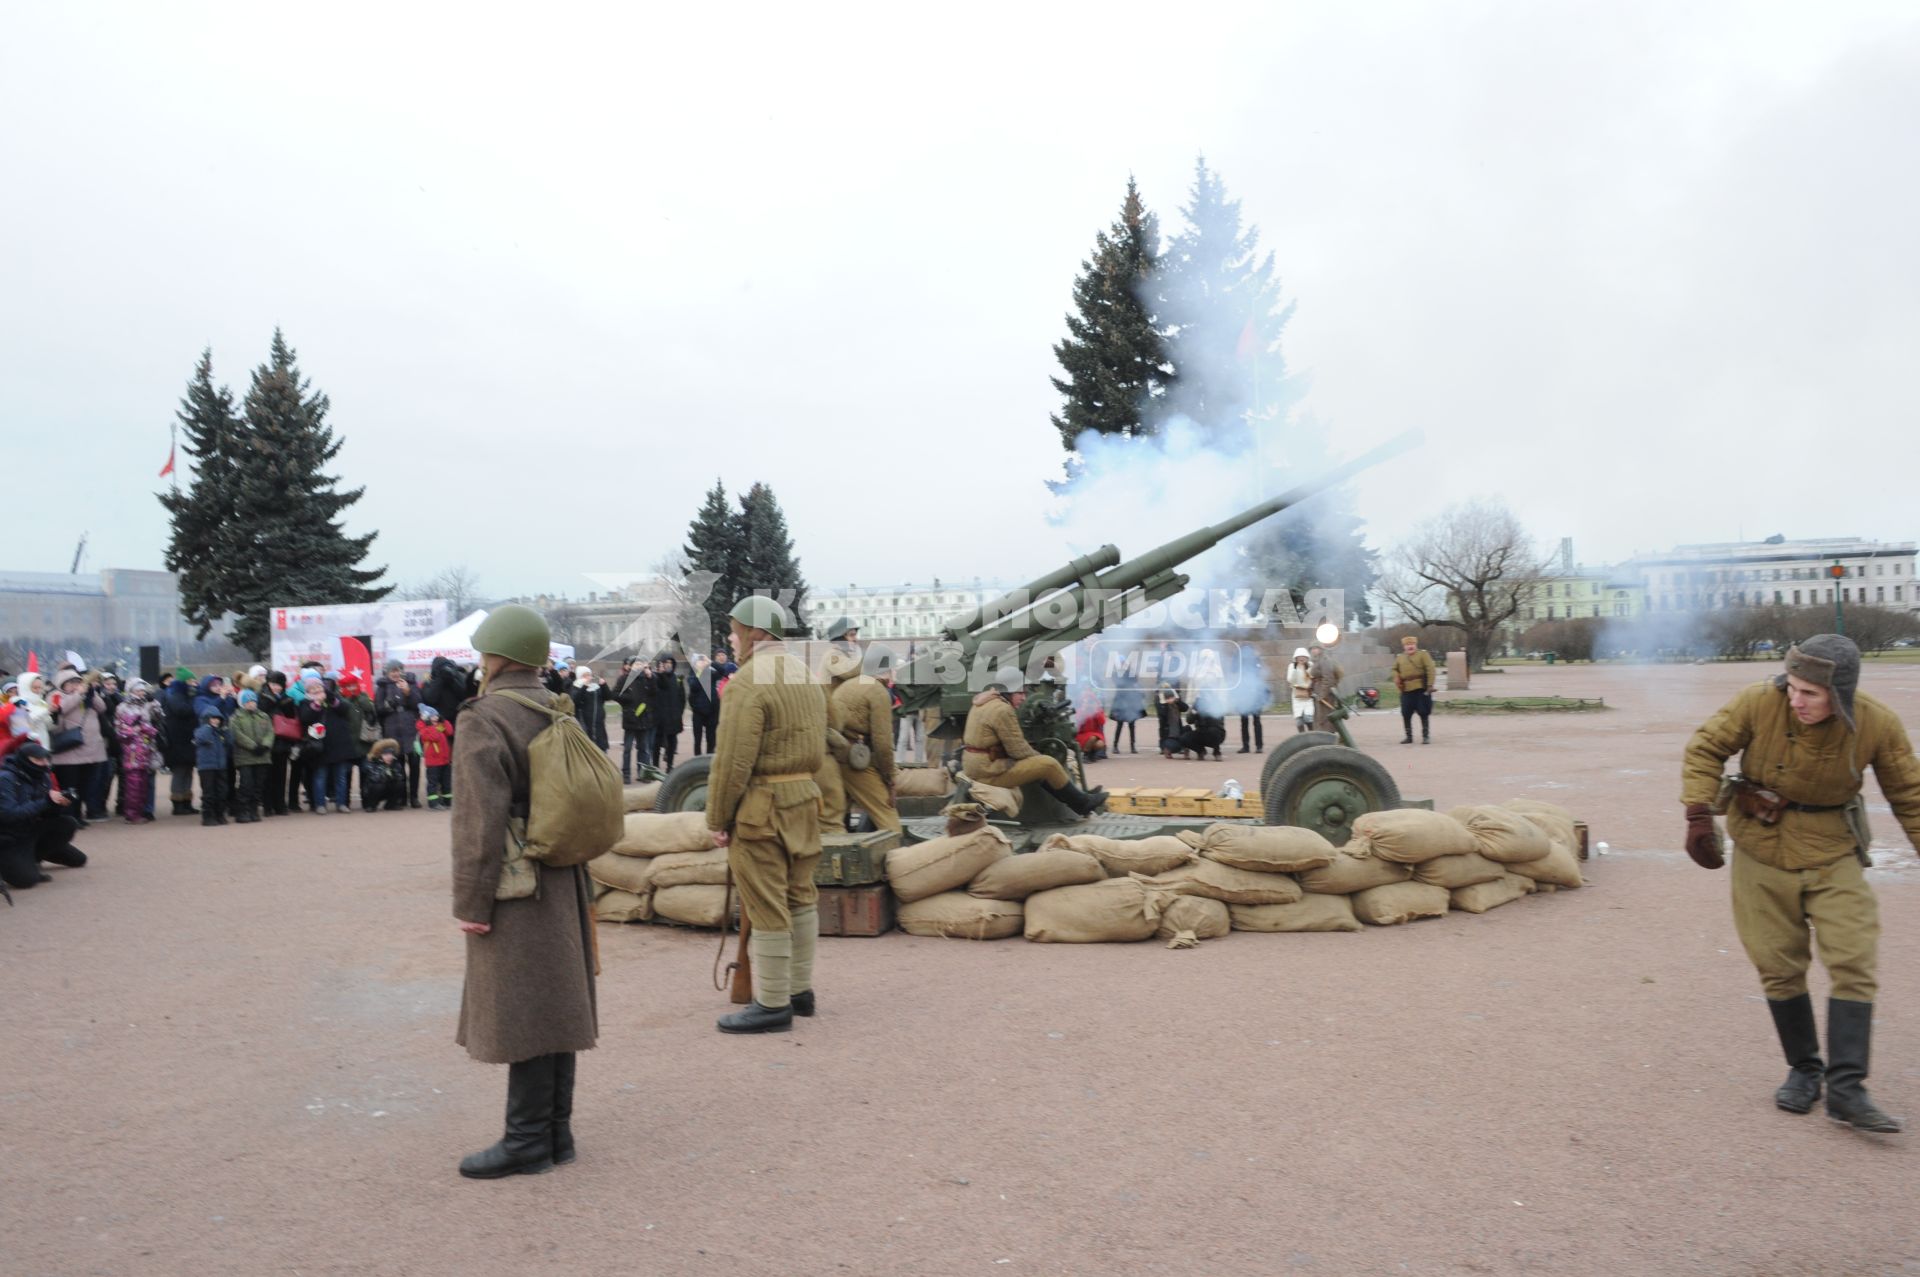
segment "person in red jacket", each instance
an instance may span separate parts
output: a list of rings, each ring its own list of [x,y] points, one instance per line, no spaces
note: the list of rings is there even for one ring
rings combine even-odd
[[[422,704],[419,708],[418,741],[426,771],[427,807],[434,810],[450,808],[452,803],[451,782],[451,740],[455,724],[442,718],[438,710],[430,705]]]

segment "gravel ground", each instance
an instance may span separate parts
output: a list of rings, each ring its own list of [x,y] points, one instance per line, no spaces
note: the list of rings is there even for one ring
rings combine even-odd
[[[473,1184],[455,1175],[457,1157],[497,1137],[505,1071],[471,1063],[451,1042],[462,951],[447,915],[444,816],[423,812],[288,819],[207,831],[188,819],[87,831],[90,863],[0,909],[7,1029],[0,1037],[0,1269],[8,1274],[525,1273],[1803,1274],[1920,1272],[1913,1137],[1866,1137],[1770,1106],[1783,1067],[1726,907],[1727,882],[1678,854],[1677,756],[1689,728],[1761,667],[1520,670],[1479,680],[1473,692],[1606,696],[1606,714],[1437,718],[1434,747],[1397,747],[1398,715],[1363,716],[1356,734],[1390,764],[1405,791],[1449,804],[1534,794],[1572,806],[1612,851],[1588,865],[1591,888],[1362,935],[1234,935],[1193,950],[884,938],[822,942],[819,1016],[790,1034],[736,1040],[713,1033],[712,935],[645,926],[603,927],[602,1044],[579,1065],[579,1163],[546,1176]],[[1892,1112],[1920,1109],[1920,905],[1911,853],[1880,806],[1883,995],[1874,1090]],[[1218,765],[1123,756],[1094,768],[1103,784],[1211,784],[1258,774],[1232,752]],[[1920,668],[1869,669],[1869,688],[1920,724]]]

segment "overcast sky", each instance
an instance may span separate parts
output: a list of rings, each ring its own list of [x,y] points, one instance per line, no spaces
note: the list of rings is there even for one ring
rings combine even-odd
[[[0,409],[14,464],[7,568],[64,571],[84,530],[90,566],[159,567],[167,529],[154,492],[173,410],[202,347],[238,394],[279,324],[333,404],[343,480],[368,488],[349,528],[380,530],[375,559],[402,580],[465,561],[491,592],[595,589],[587,574],[643,569],[679,542],[705,487],[774,484],[815,587],[1033,575],[1085,547],[1043,520],[1062,455],[1051,428],[1053,355],[1076,271],[1134,175],[1168,231],[1203,151],[1261,231],[1296,310],[1284,354],[1311,385],[1303,406],[1347,456],[1414,425],[1429,442],[1360,487],[1356,505],[1383,549],[1456,499],[1500,494],[1544,541],[1572,535],[1584,561],[1740,535],[1913,537],[1920,391],[1920,11],[1911,4],[1609,4],[485,7],[48,4],[16,9],[0,47]],[[1105,535],[1132,554],[1161,532],[1151,515],[1115,509]]]

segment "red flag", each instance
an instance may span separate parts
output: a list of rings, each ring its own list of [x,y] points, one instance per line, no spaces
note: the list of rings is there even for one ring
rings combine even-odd
[[[1236,348],[1236,357],[1242,361],[1249,361],[1261,351],[1261,341],[1253,320],[1249,318],[1239,337]]]
[[[342,652],[341,673],[359,681],[363,687],[371,687],[372,661],[366,646],[357,637],[341,636],[339,640]]]
[[[175,472],[177,444],[170,444],[169,458],[165,466],[159,473],[159,477],[165,477]]]
[[[39,665],[36,653],[29,650],[26,673],[39,673]]]

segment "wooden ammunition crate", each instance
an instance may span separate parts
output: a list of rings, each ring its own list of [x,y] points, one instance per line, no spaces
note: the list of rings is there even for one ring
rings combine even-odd
[[[1252,818],[1264,818],[1264,809],[1260,795],[1256,791],[1237,798],[1230,798],[1212,794],[1203,801],[1201,814],[1215,819]]]
[[[1137,788],[1131,791],[1130,797],[1131,803],[1130,809],[1134,814],[1151,815],[1168,814],[1168,801],[1176,790],[1162,787],[1160,788]]]
[[[819,892],[820,934],[826,936],[878,936],[895,928],[894,903],[891,890],[883,884],[865,886],[843,887],[820,887]]]
[[[885,854],[900,844],[900,836],[893,831],[876,830],[863,833],[827,833],[822,835],[822,853],[814,874],[814,882],[821,886],[856,887],[885,881]]]
[[[1170,791],[1164,809],[1167,814],[1181,816],[1200,816],[1208,814],[1207,803],[1218,796],[1209,788],[1178,788]]]

